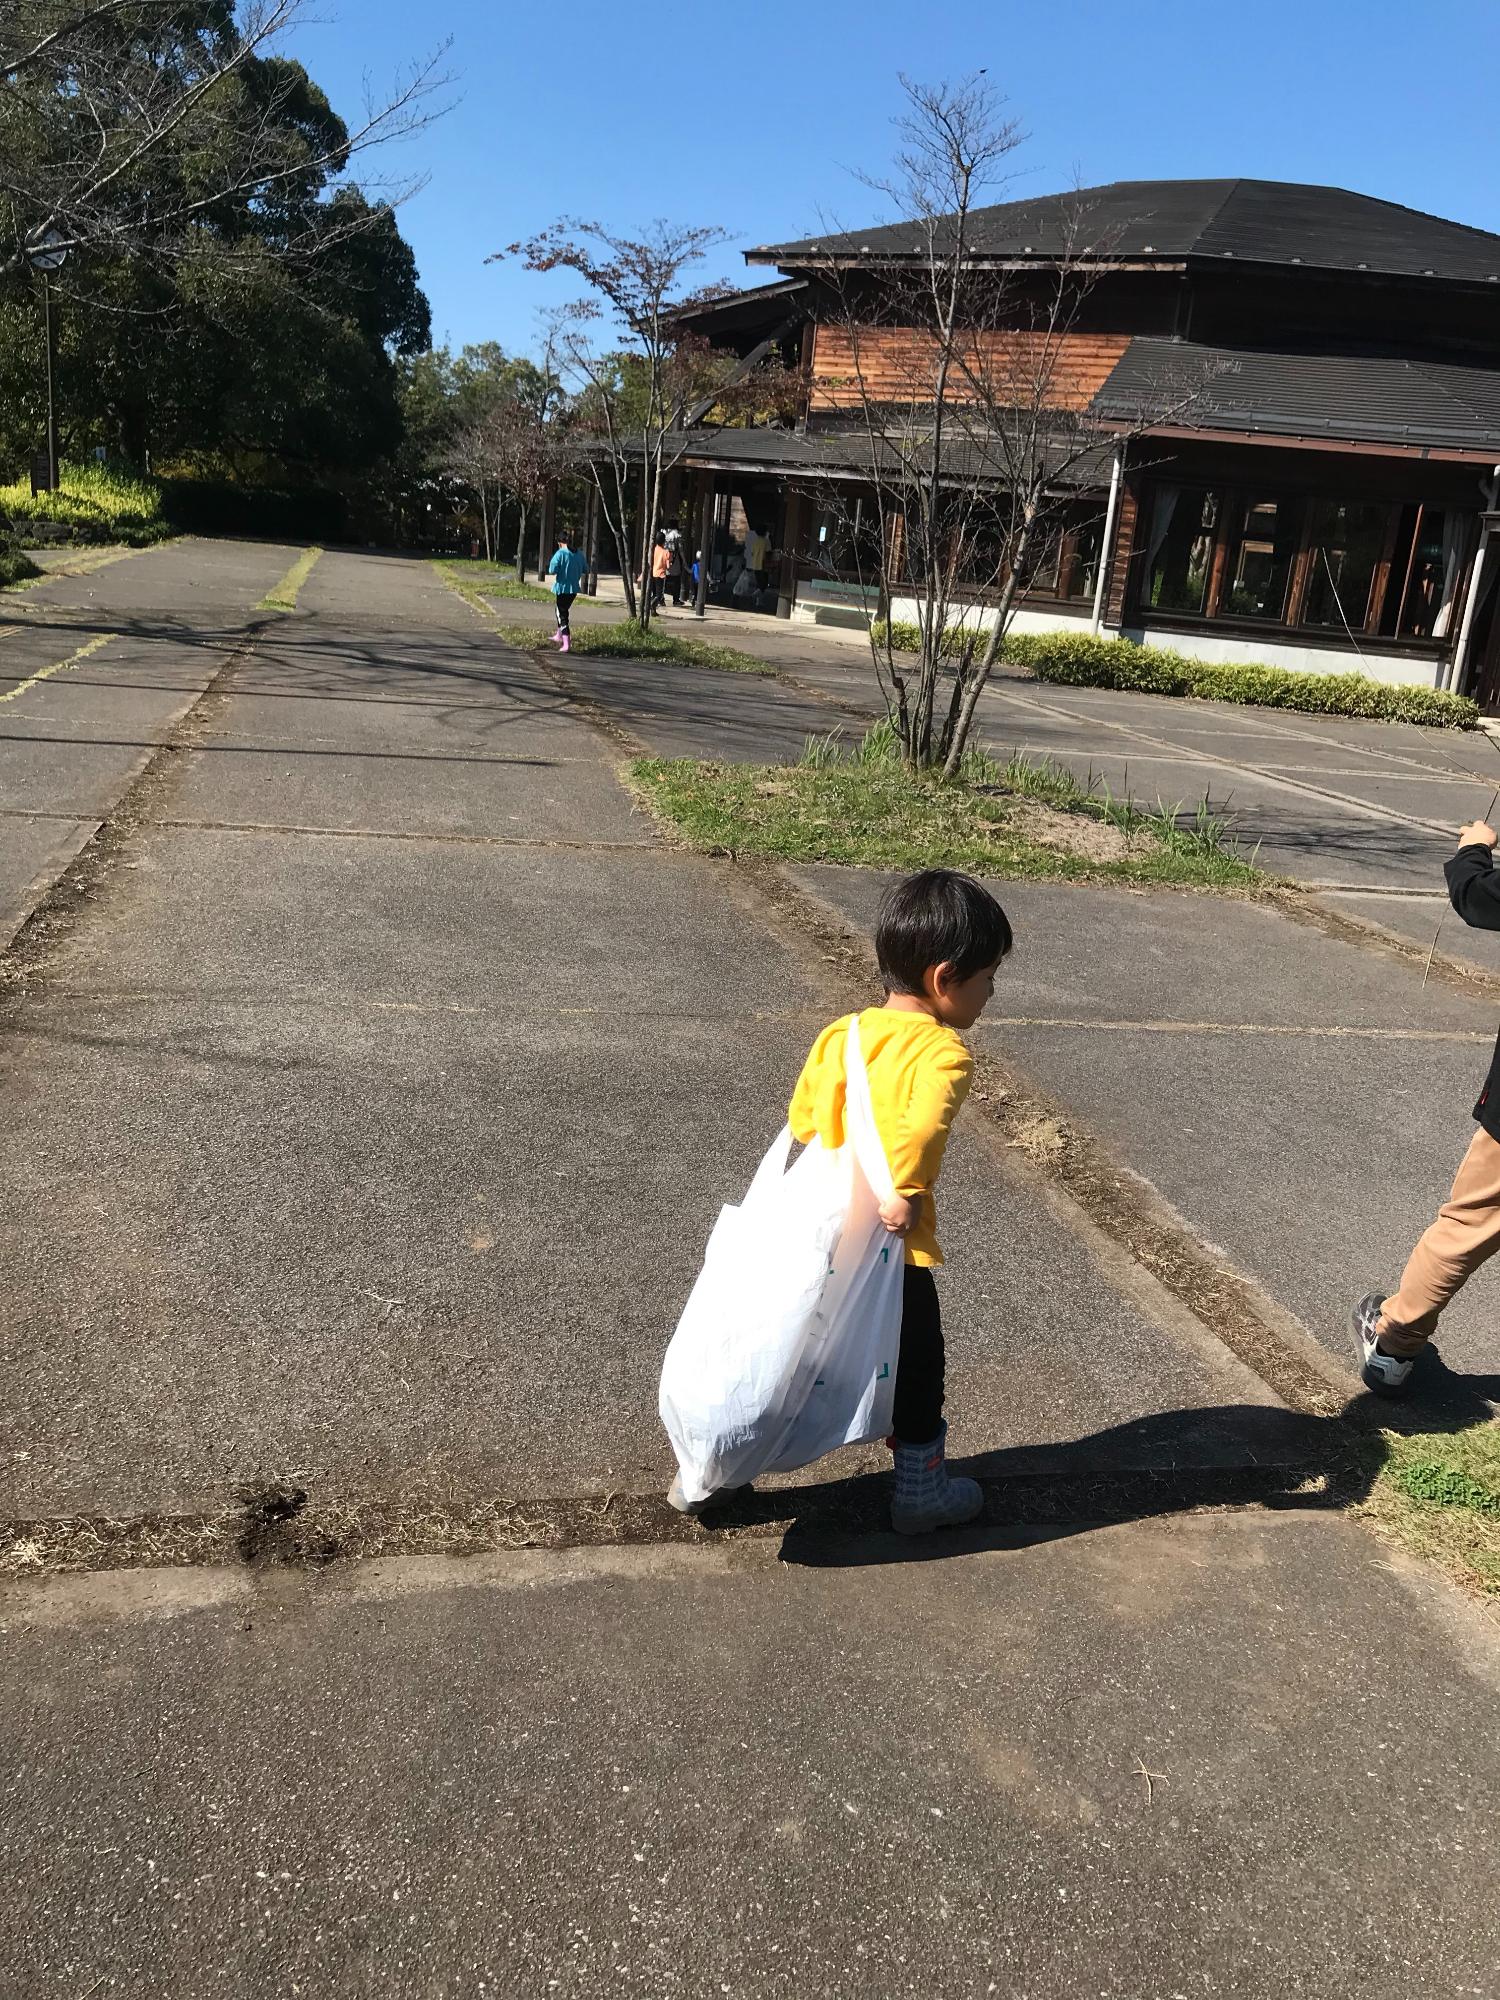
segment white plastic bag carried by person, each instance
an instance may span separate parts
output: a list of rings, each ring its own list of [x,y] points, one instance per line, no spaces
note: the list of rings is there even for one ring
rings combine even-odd
[[[792,1133],[785,1126],[765,1156],[741,1205],[724,1207],[708,1241],[704,1264],[663,1361],[659,1408],[679,1462],[683,1497],[692,1504],[769,1472],[800,1468],[839,1446],[884,1436],[890,1429],[899,1347],[903,1281],[903,1244],[882,1225],[877,1208],[895,1192],[874,1117],[856,1017],[850,1024],[846,1054],[845,1144],[829,1151],[815,1138],[787,1169]]]

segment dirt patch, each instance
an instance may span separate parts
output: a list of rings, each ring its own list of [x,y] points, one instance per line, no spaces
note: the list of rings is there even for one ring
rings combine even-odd
[[[1124,832],[1117,826],[1083,813],[1071,813],[1028,799],[1016,799],[1008,814],[1009,825],[1021,836],[1039,845],[1094,863],[1118,862],[1130,858],[1131,846]]]

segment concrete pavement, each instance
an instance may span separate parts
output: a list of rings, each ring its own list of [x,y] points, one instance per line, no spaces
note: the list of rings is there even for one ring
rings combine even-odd
[[[889,1538],[778,1552],[766,1543],[380,1563],[315,1573],[153,1572],[0,1590],[4,1991],[42,1995],[453,1995],[1005,1996],[1349,2000],[1493,1992],[1500,1973],[1492,1862],[1500,1830],[1494,1774],[1495,1652],[1476,1615],[1337,1518],[1252,1514],[951,1542],[925,1559]]]
[[[11,937],[116,806],[158,748],[245,640],[255,620],[254,607],[291,563],[293,551],[272,544],[189,542],[131,555],[81,575],[58,577],[30,591],[0,596],[0,945]]]
[[[667,846],[615,777],[613,751],[532,663],[497,648],[468,608],[416,566],[329,555],[313,574],[296,618],[279,621],[221,684],[214,713],[157,787],[129,850],[11,1013],[0,1072],[9,1088],[8,1252],[18,1294],[8,1341],[15,1392],[0,1492],[12,1516],[224,1507],[247,1480],[290,1478],[319,1490],[547,1494],[662,1488],[671,1463],[653,1411],[660,1356],[720,1203],[742,1188],[779,1122],[806,1045],[851,994],[730,870]],[[1171,1452],[1182,1463],[1244,1462],[1232,1416],[1266,1392],[1179,1315],[1144,1313],[1099,1244],[1060,1235],[1044,1187],[972,1134],[957,1143],[944,1201],[951,1249],[955,1446],[971,1450],[1063,1443],[1166,1410],[1186,1413]],[[1119,1365],[1097,1369],[1101,1339]]]

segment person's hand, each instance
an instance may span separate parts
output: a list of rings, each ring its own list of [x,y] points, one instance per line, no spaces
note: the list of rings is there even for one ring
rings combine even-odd
[[[1483,845],[1493,849],[1500,838],[1495,829],[1486,822],[1477,820],[1461,827],[1458,838],[1459,848],[1475,845]]]
[[[878,1211],[882,1223],[888,1231],[900,1237],[908,1235],[915,1226],[919,1217],[921,1205],[921,1196],[906,1197],[897,1194],[890,1201],[880,1203]]]

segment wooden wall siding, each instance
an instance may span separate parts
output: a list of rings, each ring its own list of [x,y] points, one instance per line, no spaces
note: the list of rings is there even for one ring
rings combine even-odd
[[[819,324],[814,336],[810,409],[815,412],[859,409],[863,390],[876,403],[912,404],[930,400],[935,374],[935,340],[920,329],[872,328],[853,333],[848,327]],[[1049,406],[1064,409],[1083,410],[1105,382],[1128,344],[1126,334],[1065,333],[1051,339],[1026,331],[992,331],[975,334],[969,370],[997,400],[1031,404],[1038,367],[1050,366]],[[974,401],[974,386],[959,369],[950,390],[950,402]]]
[[[1127,478],[1122,486],[1115,547],[1104,598],[1102,624],[1107,629],[1117,629],[1123,624],[1126,604],[1129,597],[1132,565],[1138,567],[1144,551],[1136,545],[1141,516],[1140,491],[1137,481]]]

